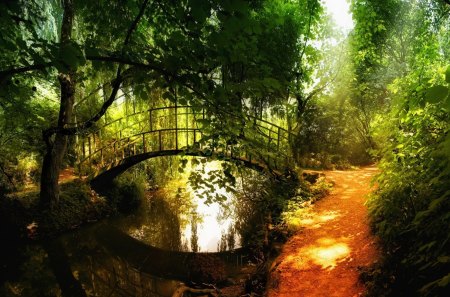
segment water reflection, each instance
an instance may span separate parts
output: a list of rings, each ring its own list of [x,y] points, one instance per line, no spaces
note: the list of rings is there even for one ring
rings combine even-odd
[[[157,193],[150,196],[148,200],[144,202],[138,212],[125,218],[115,219],[112,223],[133,237],[153,246],[163,248],[170,250],[185,250],[186,246],[181,242],[181,232],[180,227],[182,223],[179,218],[178,212],[163,195],[159,195]]]
[[[195,198],[185,203],[181,201],[177,204],[172,202],[173,197],[170,197],[164,190],[148,193],[147,198],[137,213],[124,218],[114,220],[113,224],[133,237],[153,246],[174,251],[213,252],[228,250],[236,248],[240,246],[240,238],[236,231],[235,226],[234,212],[230,210],[231,206],[223,206],[216,203],[205,205],[201,199]]]
[[[226,197],[227,201],[217,203],[205,204],[201,196],[187,186],[187,178],[183,177],[176,180],[169,181],[164,188],[154,191],[148,192],[145,200],[136,214],[114,221],[115,225],[133,237],[153,246],[174,251],[211,252],[230,250],[241,246],[240,237],[236,231],[236,213],[235,209],[236,201],[235,197],[221,188],[215,186],[214,192]],[[207,175],[209,170],[213,170],[220,166],[220,162],[211,162],[205,173]]]
[[[233,252],[215,253],[195,253],[170,251],[150,246],[107,224],[102,223],[42,244],[31,245],[23,248],[23,261],[19,264],[20,277],[6,279],[0,287],[0,296],[143,296],[170,297],[182,283],[190,282],[203,283],[217,283],[231,277],[246,277],[241,270],[246,268],[247,258],[247,250],[241,249]]]
[[[229,199],[222,204],[213,203],[208,206],[186,186],[185,181],[180,180],[168,184],[166,188],[148,193],[145,201],[135,214],[85,228],[46,243],[25,246],[20,248],[21,260],[15,264],[19,273],[9,275],[0,286],[0,296],[155,296],[160,297],[171,296],[182,282],[194,281],[198,283],[207,282],[216,283],[228,278],[245,279],[255,266],[247,265],[249,258],[246,249],[238,249],[241,245],[241,235],[244,231],[253,235],[257,233],[244,226],[255,227],[260,216],[250,202],[238,202],[236,198],[223,192]]]

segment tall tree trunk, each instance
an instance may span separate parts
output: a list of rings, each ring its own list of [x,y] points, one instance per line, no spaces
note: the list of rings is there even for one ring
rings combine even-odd
[[[59,187],[58,182],[59,178],[59,174],[64,156],[67,148],[68,137],[57,131],[54,135],[48,135],[44,132],[44,140],[46,144],[46,153],[44,157],[41,176],[40,203],[43,208],[51,207],[59,202]],[[74,104],[76,83],[75,80],[75,72],[72,68],[59,74],[60,90],[60,107],[58,121],[58,128],[64,128],[67,124],[71,122]],[[62,21],[60,46],[63,47],[71,43],[71,37],[73,26],[74,12],[72,0],[63,0],[64,9],[63,22]]]

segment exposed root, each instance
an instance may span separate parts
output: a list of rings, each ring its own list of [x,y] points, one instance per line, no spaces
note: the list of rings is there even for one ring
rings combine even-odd
[[[216,297],[220,297],[218,289],[214,288],[207,288],[201,289],[193,288],[189,287],[184,284],[181,284],[175,291],[172,296],[173,297],[183,297],[186,292],[197,294],[207,294],[205,295],[201,295],[203,296]]]

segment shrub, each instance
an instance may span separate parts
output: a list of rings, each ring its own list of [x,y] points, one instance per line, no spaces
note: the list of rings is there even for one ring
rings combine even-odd
[[[145,196],[145,186],[146,188],[145,177],[142,175],[136,175],[130,172],[126,172],[114,180],[113,184],[111,188],[106,195],[111,203],[119,212],[128,213],[137,208]]]

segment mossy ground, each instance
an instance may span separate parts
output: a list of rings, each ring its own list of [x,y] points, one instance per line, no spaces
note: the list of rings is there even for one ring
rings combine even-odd
[[[88,184],[81,180],[77,179],[61,184],[60,202],[51,209],[45,210],[40,210],[38,201],[39,195],[37,191],[30,191],[12,194],[5,197],[0,201],[1,232],[3,237],[4,236],[21,240],[33,240],[42,239],[55,236],[78,227],[81,225],[101,219],[113,213],[113,209],[104,197],[98,196],[95,192],[91,190]]]

